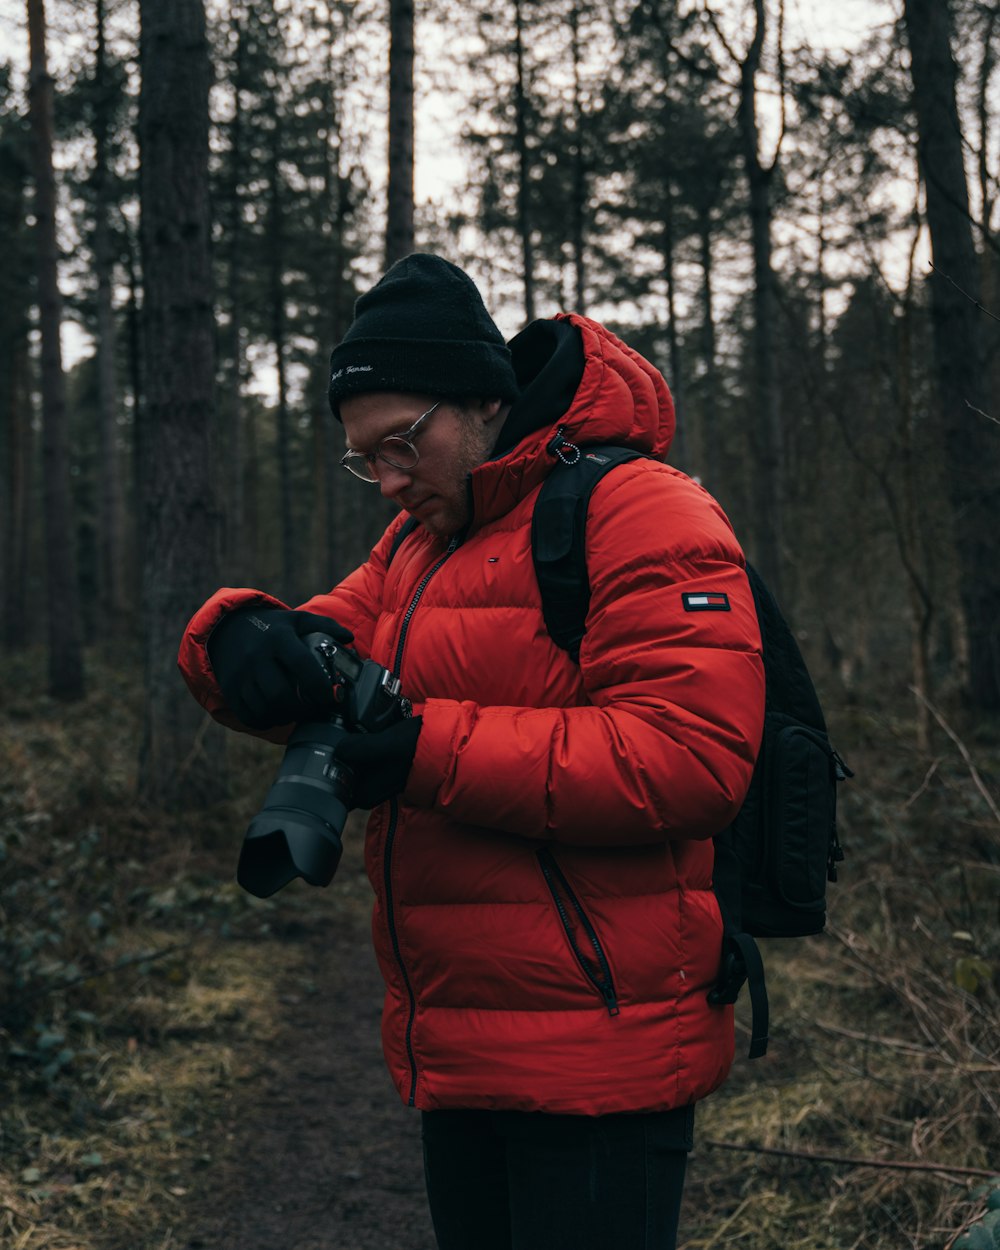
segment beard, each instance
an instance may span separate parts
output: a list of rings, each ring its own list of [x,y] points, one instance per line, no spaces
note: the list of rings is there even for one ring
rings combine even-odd
[[[424,529],[436,537],[450,538],[464,528],[472,518],[472,494],[468,480],[469,476],[491,453],[497,433],[472,416],[463,413],[455,455],[447,478],[434,490],[413,509],[403,505]]]

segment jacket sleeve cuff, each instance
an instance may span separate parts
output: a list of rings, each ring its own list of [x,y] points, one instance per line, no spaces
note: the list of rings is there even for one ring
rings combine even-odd
[[[448,700],[429,699],[421,705],[414,705],[413,712],[423,718],[416,751],[403,796],[407,802],[419,807],[432,808],[436,803],[441,784],[447,771],[447,762],[452,756],[458,731],[458,704]]]
[[[254,589],[225,587],[219,590],[194,614],[183,635],[178,654],[178,667],[192,695],[217,721],[229,727],[252,733],[229,711],[218,685],[208,656],[207,643],[212,633],[223,617],[231,612],[255,605],[283,608],[287,606],[276,598]]]

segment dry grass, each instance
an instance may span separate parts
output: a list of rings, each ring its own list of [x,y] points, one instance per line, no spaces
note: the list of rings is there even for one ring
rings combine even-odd
[[[0,1109],[0,1246],[7,1250],[161,1250],[186,1245],[187,1205],[207,1182],[222,1115],[258,1072],[273,1033],[272,996],[303,975],[289,946],[268,941],[275,905],[248,898],[231,879],[246,801],[223,806],[183,825],[147,811],[132,790],[138,718],[134,686],[99,668],[92,693],[82,705],[63,708],[25,694],[24,667],[0,680],[0,857],[4,871],[0,893]],[[237,751],[237,770],[257,792],[262,748],[250,742]],[[283,900],[284,924],[307,898]]]
[[[277,906],[248,899],[230,881],[238,836],[253,798],[208,812],[182,826],[143,809],[131,791],[138,711],[134,685],[121,675],[103,673],[86,705],[63,710],[25,696],[0,674],[0,855],[6,854],[0,891],[1,1002],[0,1043],[0,1246],[12,1250],[171,1250],[184,1246],[189,1205],[206,1194],[227,1118],[267,1063],[274,997],[309,978],[292,944],[266,938],[313,906],[310,892],[285,892]],[[700,1109],[699,1142],[691,1167],[684,1222],[685,1250],[732,1246],[747,1250],[942,1250],[983,1207],[971,1169],[1000,1172],[1000,829],[981,790],[998,795],[1000,734],[964,737],[979,782],[953,741],[943,734],[934,761],[917,758],[905,727],[867,722],[837,733],[858,776],[843,795],[843,838],[848,854],[840,885],[831,890],[831,930],[820,938],[767,946],[773,1041],[766,1060],[739,1063],[729,1083]],[[236,769],[254,798],[275,761],[273,750],[245,743],[237,751]],[[871,1160],[865,1167],[805,1158],[817,1153]],[[877,1163],[940,1164],[939,1170],[894,1170]],[[365,906],[346,894],[323,906]]]
[[[692,1229],[684,1244],[690,1250],[733,1244],[744,1250],[883,1250],[887,1247],[944,1250],[964,1224],[981,1212],[980,1187],[1000,1184],[1000,829],[961,755],[944,744],[929,784],[923,785],[929,767],[879,726],[879,747],[855,763],[860,774],[844,796],[843,840],[849,850],[840,885],[832,888],[829,932],[804,942],[767,944],[765,954],[772,1007],[771,1047],[765,1061],[738,1064],[731,1081],[701,1109],[701,1139],[788,1152],[784,1155],[710,1149],[694,1161],[687,1210],[707,1209],[703,1232]],[[998,744],[988,739],[979,744],[980,783],[1000,775]],[[806,1155],[871,1160],[870,1167],[818,1161]]]
[[[179,956],[120,978],[106,1009],[84,1038],[77,1038],[78,1059],[49,1079],[40,1079],[37,1064],[27,1057],[12,1069],[4,1097],[1,1243],[29,1250],[71,1246],[86,1250],[184,1245],[185,1200],[206,1178],[219,1125],[232,1099],[257,1075],[274,1032],[270,999],[299,975],[287,947],[253,938],[220,942],[212,935],[198,934]],[[136,953],[175,941],[178,932],[136,928],[127,935]]]

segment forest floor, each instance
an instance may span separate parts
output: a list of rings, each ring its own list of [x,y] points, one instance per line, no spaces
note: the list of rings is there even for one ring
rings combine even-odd
[[[273,748],[241,739],[230,752],[239,798],[181,822],[146,811],[132,788],[139,701],[133,684],[103,672],[86,704],[64,709],[25,695],[25,682],[0,673],[0,1248],[19,1250],[434,1250],[423,1188],[418,1114],[401,1105],[382,1063],[379,1039],[381,986],[369,939],[370,891],[361,866],[361,821],[349,821],[343,863],[327,891],[294,883],[269,900],[253,900],[232,881],[239,838],[279,759]],[[765,952],[772,1005],[772,1047],[761,1062],[739,1058],[729,1083],[701,1107],[682,1220],[683,1250],[739,1245],[742,1250],[947,1250],[1000,1194],[1000,934],[1000,822],[992,809],[1000,777],[1000,732],[968,732],[959,745],[943,734],[932,760],[916,755],[905,723],[869,717],[840,727],[836,738],[859,776],[844,796],[842,826],[849,859],[832,894],[829,933],[809,941],[771,944]],[[746,1044],[748,1009],[738,1008],[738,1048]]]
[[[382,1062],[379,1035],[382,986],[369,938],[369,893],[360,862],[361,829],[355,828],[335,886],[326,894],[315,893],[297,882],[275,908],[267,930],[246,953],[251,971],[262,968],[260,988],[271,1000],[254,1029],[225,1030],[219,1039],[232,1057],[237,1083],[228,1083],[201,1144],[210,1144],[209,1159],[197,1181],[187,1176],[188,1199],[174,1226],[172,1246],[251,1250],[381,1250],[392,1247],[433,1250],[434,1242],[424,1196],[418,1114],[402,1106]]]

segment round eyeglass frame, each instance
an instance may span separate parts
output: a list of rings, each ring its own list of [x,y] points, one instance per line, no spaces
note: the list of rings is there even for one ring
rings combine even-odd
[[[379,479],[376,463],[379,459],[391,467],[403,472],[410,472],[419,463],[419,451],[412,441],[424,422],[444,401],[438,400],[417,418],[407,430],[399,434],[388,435],[380,440],[372,452],[348,450],[341,459],[340,464],[359,480],[372,484],[378,483]]]

